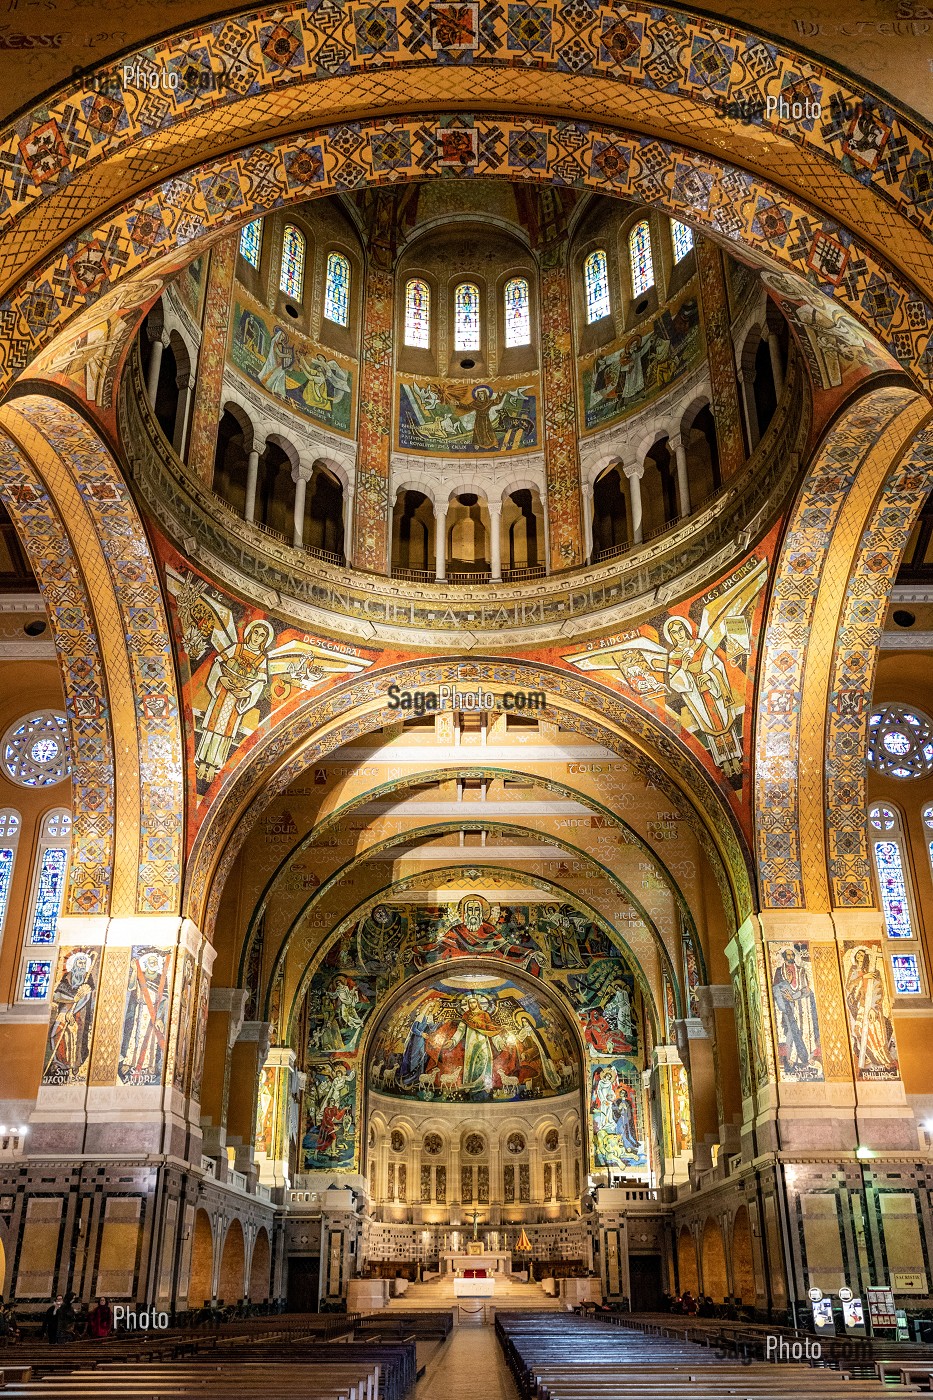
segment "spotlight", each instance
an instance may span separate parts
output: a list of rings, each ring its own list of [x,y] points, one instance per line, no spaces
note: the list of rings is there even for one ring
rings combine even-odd
[[[924,1121],[922,1126],[927,1133],[933,1134],[933,1118],[929,1118]]]
[[[870,1160],[873,1156],[872,1151],[867,1147],[860,1145],[856,1150],[856,1157],[860,1160]]]

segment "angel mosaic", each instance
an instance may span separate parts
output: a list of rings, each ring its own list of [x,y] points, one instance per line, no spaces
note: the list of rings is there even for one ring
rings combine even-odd
[[[702,742],[726,776],[738,783],[742,773],[742,722],[745,706],[746,679],[745,667],[752,648],[753,621],[757,601],[766,581],[767,561],[754,558],[734,574],[719,591],[704,598],[698,623],[692,615],[670,614],[658,626],[646,625],[638,632],[608,646],[573,654],[565,659],[582,671],[607,671],[639,698],[661,704]]]
[[[331,676],[359,672],[368,666],[370,661],[337,649],[322,640],[292,634],[277,647],[275,625],[267,618],[246,619],[238,623],[229,604],[200,578],[189,572],[182,574],[168,568],[168,587],[175,599],[184,645],[192,666],[191,700],[196,732],[195,767],[198,781],[206,787],[226,764],[234,748],[253,731],[271,709],[287,700],[295,689],[307,691]]]

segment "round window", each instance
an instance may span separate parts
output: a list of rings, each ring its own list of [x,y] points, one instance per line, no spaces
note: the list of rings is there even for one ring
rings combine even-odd
[[[558,1149],[559,1143],[559,1135],[557,1130],[553,1128],[547,1131],[544,1138],[545,1149],[550,1152],[554,1152]]]
[[[443,1141],[441,1137],[438,1133],[428,1133],[423,1140],[423,1150],[428,1155],[435,1156],[440,1154],[443,1149]]]
[[[888,704],[874,711],[869,720],[869,763],[879,772],[901,779],[926,776],[933,771],[933,721],[922,712],[899,704]]]
[[[70,773],[67,721],[64,713],[49,710],[34,713],[19,720],[9,728],[0,743],[0,762],[7,776],[14,782],[22,786],[47,787],[62,781]]]
[[[525,1151],[526,1145],[526,1141],[523,1135],[518,1132],[512,1132],[507,1139],[507,1148],[510,1153],[518,1155]]]
[[[481,1155],[485,1149],[485,1141],[482,1135],[478,1133],[469,1133],[464,1140],[464,1147],[467,1154],[474,1156]]]
[[[390,1143],[391,1147],[394,1152],[400,1152],[404,1149],[405,1143],[405,1139],[403,1133],[396,1129],[391,1132],[390,1139]]]

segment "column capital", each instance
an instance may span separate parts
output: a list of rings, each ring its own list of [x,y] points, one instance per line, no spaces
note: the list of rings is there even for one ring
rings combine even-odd
[[[623,463],[622,468],[623,472],[627,479],[631,481],[636,479],[640,481],[643,477],[645,469],[644,463]]]
[[[669,435],[668,440],[669,449],[675,453],[683,449],[685,446],[684,436],[680,433]]]
[[[493,514],[501,515],[503,504],[500,498],[499,500],[487,499],[487,508],[491,516]]]
[[[301,481],[308,483],[312,477],[313,471],[313,464],[308,464],[300,462],[292,467],[291,478],[296,485]]]

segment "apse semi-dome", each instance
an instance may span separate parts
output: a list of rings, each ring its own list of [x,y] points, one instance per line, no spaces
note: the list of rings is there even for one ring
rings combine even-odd
[[[578,1060],[571,1032],[560,1013],[534,990],[495,974],[466,973],[423,984],[395,1004],[375,1034],[369,1058],[368,1083],[371,1090],[399,1098],[432,1102],[509,1102],[557,1096],[579,1088]]]

